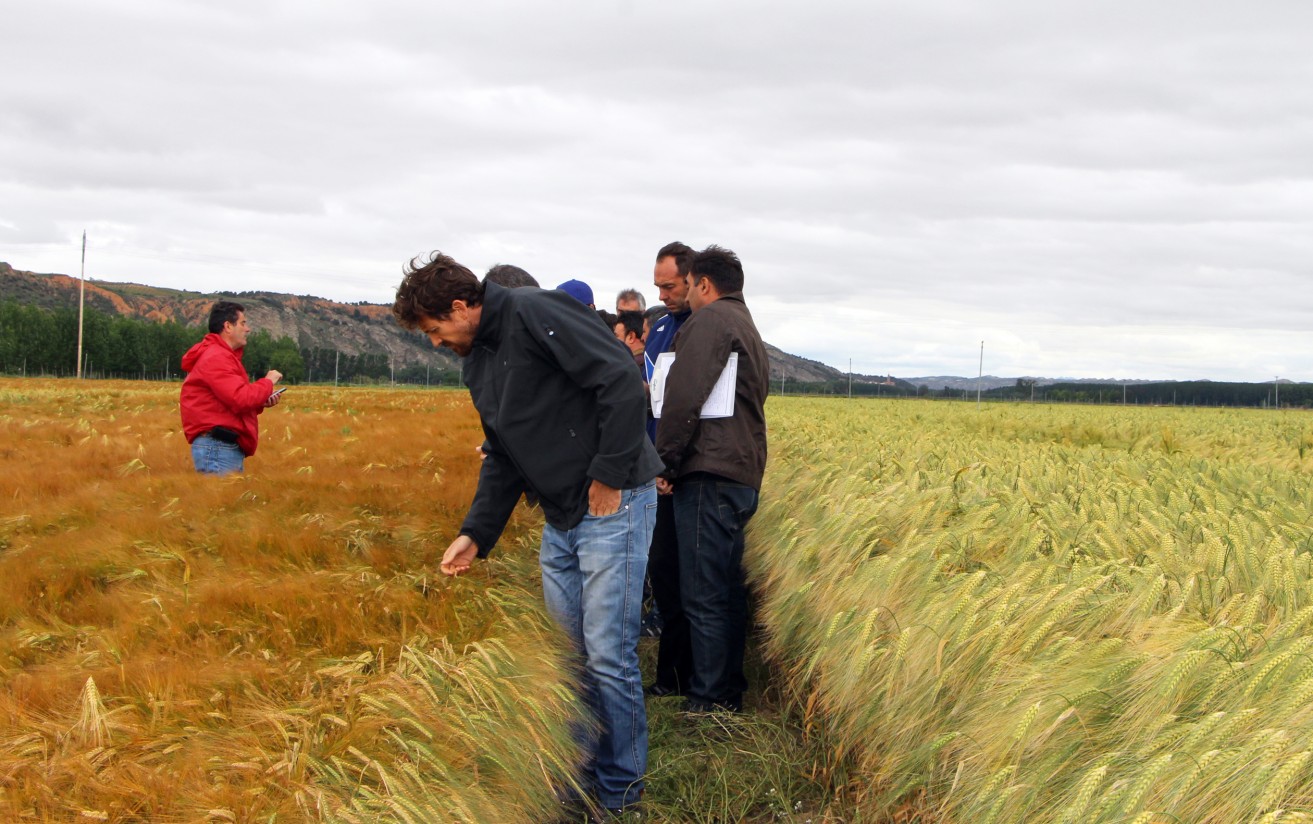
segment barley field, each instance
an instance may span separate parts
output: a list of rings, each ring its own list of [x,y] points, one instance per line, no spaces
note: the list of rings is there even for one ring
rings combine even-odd
[[[664,822],[996,823],[1313,821],[1313,418],[1299,412],[967,404],[944,402],[772,398],[770,467],[746,554],[765,660],[743,719],[697,720],[655,701],[647,818]],[[481,431],[464,392],[296,387],[262,417],[261,447],[241,477],[197,477],[177,420],[177,384],[0,380],[0,820],[148,822],[550,822],[557,808],[550,788],[568,783],[576,760],[569,725],[579,712],[559,638],[542,612],[536,569],[537,513],[518,509],[500,551],[461,580],[432,572],[472,495]]]
[[[568,781],[576,758],[567,723],[577,710],[557,641],[534,588],[533,513],[518,511],[498,554],[459,581],[432,574],[469,501],[477,473],[481,429],[464,393],[293,387],[262,419],[261,447],[241,477],[197,477],[177,417],[178,384],[0,380],[0,821],[325,822],[540,820],[556,809],[550,786]]]
[[[1002,822],[1183,822],[1223,824],[1313,821],[1313,420],[1307,413],[1205,409],[1048,406],[784,399],[771,401],[772,455],[762,506],[752,525],[748,559],[772,656],[806,707],[809,728],[825,732],[834,750],[832,787],[854,801],[860,819],[995,824]]]

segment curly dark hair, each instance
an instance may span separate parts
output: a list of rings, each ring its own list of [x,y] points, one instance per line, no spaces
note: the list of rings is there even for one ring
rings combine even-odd
[[[485,287],[469,269],[438,251],[434,251],[426,261],[417,256],[403,269],[404,277],[397,291],[392,312],[398,323],[406,329],[418,329],[422,316],[442,320],[449,316],[454,301],[460,300],[469,306],[481,306]]]

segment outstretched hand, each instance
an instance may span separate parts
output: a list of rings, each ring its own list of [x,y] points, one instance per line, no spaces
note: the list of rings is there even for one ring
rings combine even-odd
[[[440,565],[441,571],[450,576],[456,576],[468,571],[473,561],[477,556],[478,548],[477,544],[468,535],[460,535],[452,543],[445,552]]]

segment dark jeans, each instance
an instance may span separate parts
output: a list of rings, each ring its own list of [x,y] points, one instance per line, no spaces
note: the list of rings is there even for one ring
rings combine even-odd
[[[687,694],[690,701],[739,709],[747,686],[743,663],[748,611],[743,567],[744,529],[758,506],[758,492],[752,488],[709,473],[694,473],[676,480],[674,496],[675,521],[678,534],[681,596],[690,634],[693,669]]]
[[[663,622],[658,649],[655,683],[659,686],[682,694],[688,692],[693,666],[688,624],[681,601],[679,551],[675,522],[674,495],[659,495],[656,520],[648,562],[648,574],[655,603]]]

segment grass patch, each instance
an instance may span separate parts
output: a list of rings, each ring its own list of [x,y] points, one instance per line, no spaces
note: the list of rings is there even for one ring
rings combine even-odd
[[[744,666],[750,683],[743,714],[692,715],[683,711],[681,698],[647,699],[650,734],[649,770],[644,806],[649,820],[679,824],[725,824],[729,822],[812,824],[862,821],[855,808],[846,801],[847,763],[838,757],[821,728],[807,723],[806,707],[791,696],[775,668],[763,659],[759,630],[749,634]],[[656,639],[646,639],[639,645],[643,666],[650,682],[655,667]]]

